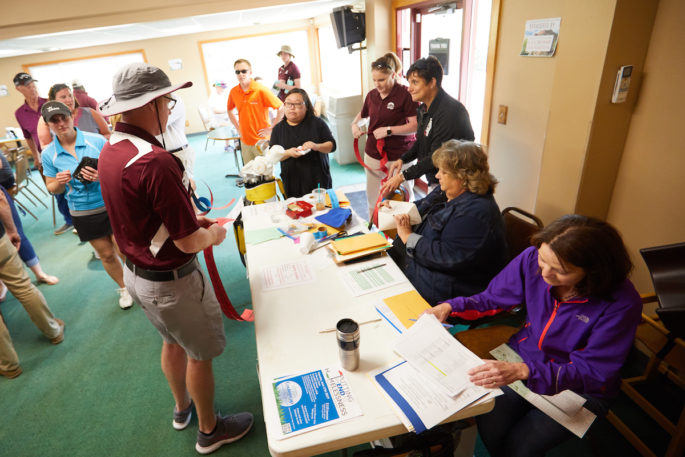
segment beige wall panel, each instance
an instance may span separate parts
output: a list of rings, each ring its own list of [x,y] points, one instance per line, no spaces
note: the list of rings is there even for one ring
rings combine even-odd
[[[560,16],[560,1],[520,0],[502,0],[492,107],[491,126],[488,151],[491,170],[500,182],[495,195],[500,207],[517,206],[530,211],[534,209],[549,109],[556,59],[527,58],[519,56],[521,48],[526,20]],[[506,125],[497,124],[498,105],[508,105],[508,120]],[[565,29],[562,21],[562,34]]]
[[[595,112],[575,212],[604,219],[606,218],[628,131],[631,117],[639,87],[658,3],[639,0],[618,0],[598,95],[595,107]],[[626,102],[617,104],[610,103],[618,69],[623,65],[633,65],[631,88]]]
[[[584,0],[580,1],[562,1],[558,14],[562,19],[554,72],[552,95],[549,105],[549,122],[544,148],[535,212],[547,223],[565,214],[574,212],[591,127],[613,18],[615,2],[611,0]]]
[[[644,77],[626,141],[607,220],[622,232],[636,268],[632,278],[639,291],[645,293],[653,289],[647,270],[639,253],[639,248],[685,241],[685,130],[682,123],[685,118],[685,56],[679,43],[685,43],[685,29],[682,22],[685,17],[685,3],[681,0],[660,0],[644,68]]]

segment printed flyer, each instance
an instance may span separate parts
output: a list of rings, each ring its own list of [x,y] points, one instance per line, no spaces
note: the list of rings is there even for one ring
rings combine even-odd
[[[361,410],[350,390],[349,386],[340,367],[328,367],[326,368],[274,379],[272,385],[280,422],[277,439],[282,439],[297,435],[311,430],[344,421],[362,414]]]

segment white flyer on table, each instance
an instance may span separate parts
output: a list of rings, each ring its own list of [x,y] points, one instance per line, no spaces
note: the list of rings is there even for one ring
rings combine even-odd
[[[261,271],[262,283],[265,290],[271,290],[296,286],[313,282],[316,278],[316,273],[305,259],[300,261],[292,262],[264,267]]]
[[[362,415],[362,411],[347,382],[341,367],[327,367],[323,369],[312,370],[298,374],[274,379],[272,385],[278,416],[279,424],[274,429],[276,433],[276,439],[283,439],[350,419]]]
[[[469,380],[468,370],[483,364],[482,360],[457,341],[450,333],[445,330],[435,316],[424,313],[415,324],[405,331],[395,344],[393,349],[417,370],[443,387],[449,395],[454,397],[473,385]],[[482,388],[482,392],[477,389],[470,389],[468,394],[476,396],[470,401],[474,401],[489,391]]]

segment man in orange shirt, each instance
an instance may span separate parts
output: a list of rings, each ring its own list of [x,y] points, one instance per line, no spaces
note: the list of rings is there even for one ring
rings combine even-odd
[[[283,103],[266,87],[252,79],[251,63],[244,59],[239,59],[233,64],[239,84],[231,89],[228,99],[227,108],[229,119],[239,133],[241,140],[241,151],[244,165],[261,153],[255,145],[259,140],[270,136],[271,128],[269,121],[268,108],[278,109],[278,114],[273,124],[277,123],[283,118]],[[239,113],[237,118],[233,112],[235,107]]]

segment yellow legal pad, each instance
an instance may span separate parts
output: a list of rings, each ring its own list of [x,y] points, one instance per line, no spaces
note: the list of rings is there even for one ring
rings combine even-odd
[[[410,291],[383,299],[385,303],[400,321],[408,330],[415,322],[410,319],[418,319],[420,315],[423,311],[431,308],[430,306],[421,296],[416,290]]]
[[[376,233],[369,233],[364,235],[348,237],[333,241],[332,246],[336,252],[342,255],[350,254],[382,247],[388,245],[386,238],[379,233],[375,232]]]

